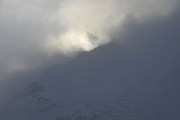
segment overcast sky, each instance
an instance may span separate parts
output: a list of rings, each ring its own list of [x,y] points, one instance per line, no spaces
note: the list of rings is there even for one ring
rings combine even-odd
[[[180,98],[174,98],[177,96],[178,92],[180,64],[179,48],[180,42],[179,30],[180,26],[180,17],[179,0],[153,0],[149,1],[139,0],[87,0],[50,0],[30,0],[26,1],[22,0],[0,0],[0,92],[0,102],[5,100],[14,94],[14,88],[22,86],[31,82],[31,75],[47,69],[58,64],[64,64],[64,62],[74,58],[74,57],[83,52],[93,52],[94,49],[100,46],[113,42],[124,48],[124,53],[119,49],[116,51],[123,54],[128,54],[127,57],[122,58],[122,61],[131,61],[130,64],[125,66],[126,74],[131,73],[131,70],[137,69],[137,74],[142,74],[144,79],[150,80],[163,79],[168,83],[168,80],[172,80],[169,88],[176,87],[169,93],[175,93],[169,101],[176,103]],[[175,114],[180,108],[173,104],[173,107],[169,105],[173,112],[171,115]],[[19,82],[18,77],[27,76],[22,74],[28,74],[28,79],[23,79],[23,81]],[[111,54],[107,59],[111,60]],[[162,85],[164,88],[167,84]],[[107,49],[115,49],[110,47]],[[166,96],[165,92],[162,96]],[[121,58],[116,59],[121,61]],[[160,78],[161,75],[165,77]],[[163,99],[167,97],[162,97]],[[174,119],[178,117],[175,116]]]

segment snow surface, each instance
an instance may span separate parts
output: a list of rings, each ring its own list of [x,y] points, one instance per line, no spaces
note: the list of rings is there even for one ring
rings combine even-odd
[[[134,84],[133,79],[126,80],[126,76],[125,71],[130,71],[123,66],[129,63],[125,61],[127,53],[122,51],[119,46],[112,44],[108,46],[99,48],[93,52],[89,53],[85,53],[80,56],[76,59],[72,61],[67,64],[53,67],[44,73],[39,81],[34,82],[29,86],[20,94],[18,95],[10,102],[4,107],[0,114],[0,120],[161,120],[161,115],[159,111],[150,105],[134,97],[127,95],[129,90]],[[107,47],[114,47],[110,51]],[[123,71],[120,70],[124,67]],[[109,54],[111,56],[109,59]]]

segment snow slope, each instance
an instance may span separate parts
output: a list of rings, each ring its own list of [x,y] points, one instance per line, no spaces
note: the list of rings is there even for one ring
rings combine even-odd
[[[115,97],[105,97],[83,98],[79,98],[75,100],[61,100],[57,101],[56,97],[57,98],[61,96],[57,92],[55,97],[50,96],[46,96],[44,92],[44,88],[37,83],[35,81],[30,87],[26,89],[26,92],[22,94],[13,100],[4,110],[4,117],[8,120],[161,120],[161,116],[158,111],[154,109],[149,105],[145,104],[141,102],[132,97],[125,96]]]
[[[136,98],[129,95],[129,90],[133,88],[132,85],[134,85],[133,79],[126,80],[126,76],[129,74],[125,73],[130,70],[124,66],[130,63],[126,61],[128,53],[129,52],[125,52],[120,46],[114,44],[110,44],[107,46],[103,46],[89,53],[85,53],[81,55],[74,60],[64,65],[57,66],[50,68],[44,73],[38,76],[44,76],[38,81],[33,83],[4,107],[3,112],[1,112],[1,119],[12,120],[161,120],[161,115],[158,110]]]

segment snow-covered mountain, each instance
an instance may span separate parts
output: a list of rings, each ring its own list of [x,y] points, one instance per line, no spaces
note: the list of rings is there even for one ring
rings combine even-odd
[[[129,68],[125,67],[130,63],[127,61],[128,52],[120,46],[113,44],[108,44],[110,45],[100,47],[92,52],[88,53],[84,53],[73,60],[67,64],[57,66],[50,68],[45,72],[40,74],[39,81],[34,82],[29,86],[21,93],[8,103],[3,109],[0,115],[2,120],[161,120],[161,115],[158,110],[143,102],[137,98],[131,96],[132,89],[137,89],[136,85],[141,86],[142,83],[136,83],[134,79],[127,79]]]
[[[180,47],[180,33],[179,35],[180,16],[179,12],[174,14],[173,17],[167,20],[161,20],[152,25],[150,24],[146,25],[132,26],[125,35],[126,42],[119,46],[113,43],[105,46],[102,46],[88,53],[83,53],[71,61],[66,64],[60,65],[56,65],[50,68],[46,68],[46,72],[38,71],[34,71],[36,75],[31,74],[16,78],[11,79],[16,79],[20,78],[24,82],[35,81],[21,93],[8,102],[0,112],[0,120],[80,120],[160,120],[180,120],[180,93],[179,95],[180,87],[180,73],[179,75],[180,67],[180,53],[179,55]]]
[[[176,103],[172,101],[179,98],[173,98],[177,96],[178,87],[178,78],[170,79],[173,75],[177,75],[171,72],[176,64],[168,61],[174,61],[174,55],[164,51],[165,49],[157,51],[155,49],[160,46],[142,42],[138,49],[134,48],[131,49],[126,46],[125,47],[112,43],[111,44],[97,48],[91,52],[83,53],[68,63],[61,65],[57,65],[47,69],[44,73],[41,72],[32,78],[36,80],[21,93],[13,99],[0,111],[0,120],[163,120],[169,120],[164,113],[170,113]],[[163,55],[169,55],[170,59],[164,59]],[[153,46],[153,49],[150,55],[149,52]],[[168,104],[173,106],[165,106]],[[21,78],[27,78],[25,76]],[[149,44],[147,45],[142,45],[143,44]]]
[[[145,104],[140,102],[135,99],[130,97],[124,96],[113,98],[107,98],[109,97],[103,98],[102,97],[96,98],[85,98],[74,100],[62,101],[58,101],[54,100],[50,97],[42,95],[43,90],[41,86],[40,85],[39,87],[37,83],[35,83],[30,87],[32,87],[30,91],[28,91],[32,93],[24,94],[24,95],[17,98],[6,108],[8,112],[5,112],[4,118],[8,120],[161,120],[161,115],[154,109],[148,105]]]

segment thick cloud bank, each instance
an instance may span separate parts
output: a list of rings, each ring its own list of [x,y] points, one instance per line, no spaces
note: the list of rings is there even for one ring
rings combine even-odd
[[[54,57],[58,53],[61,59],[65,56],[71,56],[81,51],[89,51],[103,44],[109,43],[114,38],[110,35],[115,29],[119,31],[123,31],[122,25],[124,21],[127,16],[131,16],[140,22],[150,18],[153,16],[158,15],[162,16],[170,14],[175,6],[179,0],[150,0],[152,1],[136,0],[133,1],[129,0],[69,0],[64,1],[54,0],[30,0],[26,1],[22,0],[0,0],[0,53],[1,57],[0,62],[0,74],[7,74],[9,72],[19,71],[23,71],[27,69],[36,68],[37,66],[44,65],[44,61],[48,61]]]
[[[58,13],[59,17],[59,23],[66,29],[57,36],[52,36],[52,39],[50,39],[48,45],[53,47],[55,47],[61,51],[68,52],[85,51],[89,51],[95,48],[100,45],[105,44],[109,42],[113,39],[109,34],[116,28],[123,30],[121,27],[126,17],[130,15],[139,21],[145,20],[149,17],[156,15],[168,15],[172,10],[177,1],[159,0],[146,1],[142,0],[131,1],[129,0],[110,0],[112,1],[106,0],[70,0],[61,4],[61,6]]]
[[[13,96],[21,87],[26,85],[33,80],[36,80],[32,71],[28,71],[29,74],[23,78],[20,74],[13,74],[19,71],[21,75],[23,71],[32,70],[38,73],[36,69],[43,67],[48,70],[47,64],[48,66],[55,65],[58,61],[62,62],[68,58],[77,54],[82,51],[90,51],[99,46],[110,42],[113,40],[118,39],[119,41],[124,40],[124,35],[128,41],[125,46],[129,49],[133,47],[142,48],[137,53],[147,53],[146,59],[156,58],[154,56],[148,57],[150,53],[152,55],[157,52],[160,58],[165,50],[163,49],[168,49],[166,52],[170,55],[171,51],[174,53],[165,60],[177,56],[175,51],[178,51],[177,47],[179,42],[173,42],[173,39],[177,39],[175,35],[178,34],[178,22],[173,22],[178,18],[174,17],[170,20],[173,10],[178,4],[179,0],[153,0],[149,1],[141,0],[69,0],[27,0],[29,1],[21,0],[0,0],[0,105],[9,98]],[[132,60],[134,64],[137,64],[137,68],[140,68],[136,62],[142,60],[142,63],[145,55],[136,55],[140,58],[137,60]],[[155,20],[154,18],[167,18],[167,26],[162,19]],[[144,66],[152,66],[151,63],[144,64]],[[144,41],[146,44],[139,43],[138,40]],[[149,25],[153,27],[148,27],[147,21],[152,23]],[[127,75],[131,71],[131,67],[127,71]],[[151,51],[154,50],[153,53],[145,52],[143,51]],[[168,72],[173,70],[175,68],[171,68]],[[172,63],[179,63],[172,60]],[[5,76],[9,78],[4,79],[2,78]],[[154,45],[158,48],[154,49],[153,45]],[[158,38],[153,36],[162,36]],[[138,25],[141,26],[139,31]],[[130,56],[134,56],[133,52]],[[80,69],[76,67],[72,69]],[[156,66],[159,67],[159,62]],[[38,76],[38,81],[41,76]],[[157,31],[164,31],[161,33]],[[130,58],[124,60],[128,61]],[[151,41],[156,43],[152,44]],[[165,33],[166,37],[163,37]],[[133,67],[133,64],[129,65]],[[143,74],[144,68],[141,74]]]
[[[125,24],[129,17],[131,18],[140,24],[150,20],[154,18],[154,16],[169,16],[179,1],[177,0],[153,0],[149,1],[139,0],[73,0],[27,0],[29,1],[21,0],[0,0],[0,81],[0,86],[3,90],[0,91],[4,91],[4,77],[9,77],[13,78],[14,73],[28,70],[32,70],[54,64],[58,62],[62,62],[68,58],[73,56],[82,51],[90,51],[99,46],[110,42],[116,38],[121,39],[120,33],[125,31]]]

